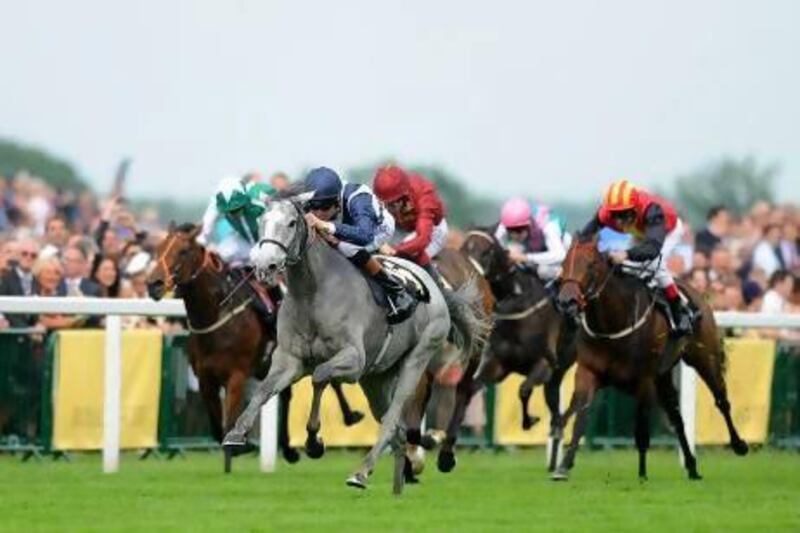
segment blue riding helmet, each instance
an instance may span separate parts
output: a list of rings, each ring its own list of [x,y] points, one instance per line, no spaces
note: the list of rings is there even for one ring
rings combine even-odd
[[[320,167],[310,171],[305,180],[306,190],[315,192],[310,201],[312,202],[339,200],[343,186],[341,179],[336,172],[329,168],[325,167]]]

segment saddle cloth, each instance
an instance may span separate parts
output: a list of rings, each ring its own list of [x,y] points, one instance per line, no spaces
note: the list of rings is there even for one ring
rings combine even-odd
[[[401,281],[405,286],[409,293],[419,301],[426,302],[430,302],[430,294],[424,282],[416,274],[399,263],[396,259],[392,257],[376,255],[375,259],[379,261],[387,274]],[[384,290],[379,283],[366,274],[364,274],[372,293],[375,302],[378,306],[389,309],[388,298]]]

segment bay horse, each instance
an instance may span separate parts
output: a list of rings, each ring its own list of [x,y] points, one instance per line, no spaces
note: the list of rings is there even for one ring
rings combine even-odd
[[[274,198],[262,221],[262,238],[250,255],[259,278],[271,284],[284,271],[288,289],[286,297],[279,310],[278,341],[270,371],[223,442],[227,455],[235,455],[245,446],[245,434],[253,424],[263,403],[304,376],[312,376],[313,398],[307,426],[307,447],[324,448],[317,435],[320,429],[320,403],[322,391],[330,382],[359,382],[366,396],[375,419],[380,421],[379,437],[346,485],[364,489],[381,452],[390,445],[394,456],[394,494],[402,493],[404,483],[406,431],[403,415],[423,373],[433,358],[440,355],[449,332],[463,339],[466,352],[477,339],[474,332],[478,327],[470,307],[477,295],[472,284],[459,291],[449,306],[435,282],[421,267],[400,258],[391,261],[414,276],[421,286],[423,295],[411,316],[400,324],[388,325],[384,308],[376,302],[366,278],[341,254],[308,227],[302,205],[312,194],[305,193],[287,197]]]
[[[499,383],[511,373],[521,374],[525,379],[520,385],[518,394],[522,413],[522,428],[528,430],[540,420],[529,412],[529,401],[536,386],[543,385],[545,401],[550,415],[550,426],[548,470],[555,470],[562,434],[560,403],[560,387],[564,376],[575,362],[574,329],[556,309],[548,289],[535,272],[512,263],[505,248],[497,241],[492,228],[476,228],[467,233],[462,248],[476,267],[486,278],[497,301],[494,317],[494,326],[476,378],[485,383]]]
[[[574,463],[580,440],[586,428],[588,409],[597,390],[612,385],[636,398],[635,441],[639,454],[639,478],[647,479],[646,455],[650,442],[649,416],[651,408],[657,400],[666,413],[677,435],[689,480],[702,479],[697,469],[697,462],[688,445],[675,387],[672,380],[671,369],[681,360],[696,370],[711,392],[727,426],[733,451],[738,455],[747,455],[748,445],[739,435],[732,421],[724,376],[725,354],[712,309],[697,292],[687,285],[679,283],[680,290],[699,311],[700,317],[691,334],[679,339],[672,338],[670,325],[658,306],[652,290],[636,275],[626,274],[619,266],[614,266],[598,251],[596,239],[580,242],[577,238],[567,253],[562,274],[558,305],[568,318],[581,323],[577,343],[577,367],[574,392],[569,407],[561,420],[564,426],[572,415],[577,415],[572,438],[561,464],[551,476],[555,480],[565,480]]]
[[[274,323],[267,323],[260,312],[255,309],[253,300],[258,297],[248,285],[234,279],[231,271],[218,255],[195,241],[202,227],[188,224],[177,227],[171,222],[166,238],[158,245],[156,265],[148,278],[148,294],[155,300],[161,299],[166,292],[176,289],[185,304],[190,334],[187,341],[187,349],[192,368],[198,379],[200,391],[209,419],[212,436],[219,442],[232,426],[241,409],[247,378],[263,379],[269,367],[270,359],[268,352],[275,343],[276,336]],[[292,391],[288,389],[281,395],[278,440],[284,458],[291,464],[299,460],[299,454],[289,445],[288,412]],[[337,394],[347,425],[355,423],[364,415],[350,409],[341,390],[337,387]],[[224,410],[220,397],[220,388],[225,390]]]

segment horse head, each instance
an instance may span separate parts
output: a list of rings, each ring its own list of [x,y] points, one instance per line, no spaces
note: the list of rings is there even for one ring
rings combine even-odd
[[[596,239],[582,241],[576,238],[568,251],[563,264],[563,269],[560,278],[560,288],[556,302],[558,309],[568,317],[574,319],[584,310],[588,301],[596,297],[602,290],[610,275],[610,269],[607,259],[599,252]]]
[[[461,249],[478,272],[492,284],[497,283],[513,269],[507,252],[496,239],[492,228],[476,228],[467,232]]]
[[[271,201],[269,209],[262,219],[261,224],[261,238],[257,244],[250,252],[250,259],[256,270],[256,274],[259,280],[273,286],[277,281],[277,276],[285,270],[287,266],[301,261],[307,247],[310,231],[304,216],[303,204],[311,196],[310,192],[285,198],[281,198]]]
[[[214,261],[213,255],[197,242],[196,239],[202,228],[193,224],[184,224],[177,226],[171,222],[165,239],[160,242],[156,250],[156,264],[147,279],[148,293],[153,300],[160,300],[166,292],[170,291],[177,286],[186,284],[193,280],[208,261]],[[218,257],[215,262],[221,267]]]

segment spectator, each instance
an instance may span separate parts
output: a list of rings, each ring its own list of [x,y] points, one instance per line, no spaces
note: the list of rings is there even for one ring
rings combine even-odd
[[[731,227],[731,217],[729,211],[723,206],[719,205],[713,207],[709,210],[706,218],[707,224],[705,228],[696,234],[695,239],[695,250],[708,256],[714,248],[722,244],[724,238],[729,235]]]
[[[761,286],[757,283],[748,279],[742,286],[742,293],[745,306],[747,311],[752,312],[760,312],[762,305],[764,292]]]
[[[51,257],[38,259],[33,268],[33,273],[37,282],[37,295],[51,297],[58,296],[58,289],[63,280],[63,270],[60,261],[56,258]],[[75,327],[82,324],[84,317],[69,316],[54,314],[48,315],[41,315],[38,320],[38,324],[48,330]]]
[[[779,225],[771,224],[765,227],[763,238],[756,246],[753,253],[753,267],[757,267],[763,269],[768,278],[776,271],[784,268],[783,259],[780,253],[781,229]]]
[[[102,257],[96,262],[96,266],[92,272],[91,277],[92,281],[96,282],[100,287],[100,296],[114,298],[119,297],[120,287],[120,280],[119,271],[115,260],[110,257]]]
[[[788,301],[794,289],[794,279],[791,274],[784,270],[776,270],[771,276],[769,280],[769,290],[765,293],[761,311],[763,313],[783,313],[789,311],[789,307]]]
[[[48,220],[45,227],[44,245],[40,253],[40,257],[55,257],[60,256],[61,251],[67,243],[69,236],[66,221],[61,215],[55,215]]]
[[[717,246],[710,252],[709,271],[709,276],[712,281],[720,280],[724,283],[729,283],[731,280],[736,278],[736,270],[734,264],[733,256],[729,249],[722,246]]]
[[[800,251],[798,237],[798,225],[792,220],[787,220],[783,226],[782,236],[779,247],[784,267],[789,271],[795,273],[800,269]]]
[[[686,266],[685,261],[683,256],[678,254],[672,254],[667,260],[667,268],[672,275],[676,278],[682,277],[686,272]]]
[[[11,296],[30,296],[38,292],[38,283],[33,274],[32,267],[38,255],[39,249],[36,241],[28,239],[17,244],[16,261],[10,262],[7,270],[0,280],[0,295]],[[23,328],[33,326],[36,322],[35,315],[10,314],[4,318],[3,323],[13,328]]]
[[[773,314],[779,313],[796,312],[797,310],[790,305],[789,299],[792,295],[794,288],[794,279],[792,275],[784,270],[776,270],[770,278],[769,285],[769,289],[764,296],[761,312]],[[800,339],[800,332],[796,330],[782,329],[762,330],[762,335],[771,338],[775,338],[781,340],[796,340]]]
[[[271,176],[269,182],[272,187],[277,191],[282,191],[287,189],[290,185],[290,181],[288,177],[285,173],[281,172],[277,172]]]
[[[102,291],[100,286],[86,276],[88,268],[88,259],[83,249],[77,246],[69,246],[64,250],[62,259],[64,272],[64,278],[60,284],[57,291],[59,296],[82,296],[99,297]]]
[[[706,270],[702,268],[693,268],[688,275],[688,284],[700,293],[705,295],[708,293],[710,284],[708,275]]]

